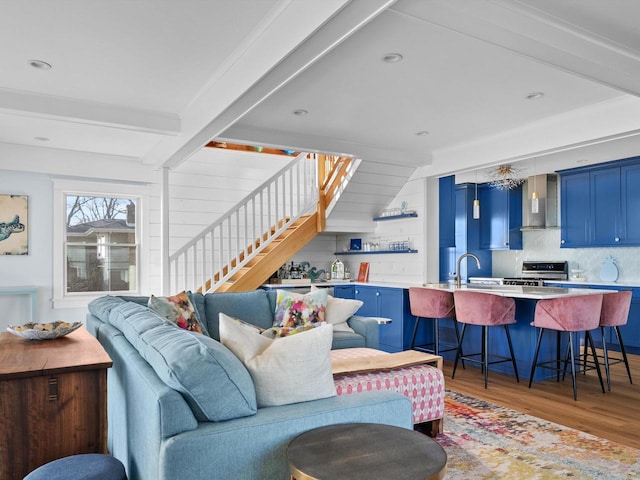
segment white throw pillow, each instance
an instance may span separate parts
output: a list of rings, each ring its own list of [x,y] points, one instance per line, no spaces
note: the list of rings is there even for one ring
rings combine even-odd
[[[333,337],[333,327],[327,324],[320,327],[273,340],[244,328],[232,318],[220,312],[219,323],[221,343],[231,350],[247,368],[254,382],[258,407],[277,406],[335,396],[336,392],[332,374],[330,351]]]
[[[346,323],[349,318],[356,313],[359,308],[364,304],[361,300],[337,298],[329,295],[327,297],[327,305],[325,315],[325,321],[328,323],[333,325],[335,331],[342,331],[354,333],[354,330]],[[311,290],[313,291],[318,288],[312,285]]]

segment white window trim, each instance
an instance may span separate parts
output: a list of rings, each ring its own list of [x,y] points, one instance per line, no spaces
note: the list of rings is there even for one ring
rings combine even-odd
[[[94,299],[107,294],[107,292],[87,293],[75,293],[70,295],[66,293],[64,260],[65,256],[64,240],[66,235],[66,208],[65,195],[73,194],[100,197],[119,196],[125,196],[139,199],[139,206],[136,210],[136,230],[139,230],[139,255],[137,269],[137,287],[136,291],[121,292],[126,295],[135,295],[140,292],[147,290],[147,285],[149,258],[149,186],[140,184],[131,184],[53,179],[53,277],[52,281],[53,289],[53,308],[86,308],[87,304]]]

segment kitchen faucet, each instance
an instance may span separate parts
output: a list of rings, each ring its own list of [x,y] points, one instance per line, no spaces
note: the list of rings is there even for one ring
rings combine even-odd
[[[477,268],[480,269],[481,267],[479,258],[474,254],[472,253],[464,253],[458,258],[457,265],[456,280],[456,284],[458,288],[461,287],[461,275],[460,271],[461,267],[461,262],[463,258],[467,257],[471,257],[475,259],[477,264]]]

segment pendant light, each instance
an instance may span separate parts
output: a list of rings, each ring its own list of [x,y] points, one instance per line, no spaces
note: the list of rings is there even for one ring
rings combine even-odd
[[[539,196],[537,191],[536,178],[536,161],[534,158],[534,170],[533,183],[534,183],[533,187],[533,191],[531,195],[531,212],[535,214],[539,213]]]
[[[474,173],[476,174],[475,191],[475,198],[473,202],[473,219],[479,219],[480,217],[480,203],[478,197],[478,188],[477,175],[477,171]]]

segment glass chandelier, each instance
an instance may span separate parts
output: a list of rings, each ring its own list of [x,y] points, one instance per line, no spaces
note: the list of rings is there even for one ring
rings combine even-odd
[[[521,171],[508,164],[497,166],[494,171],[490,172],[490,186],[503,190],[510,190],[515,188],[524,182],[525,178],[521,175]]]

